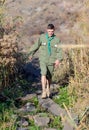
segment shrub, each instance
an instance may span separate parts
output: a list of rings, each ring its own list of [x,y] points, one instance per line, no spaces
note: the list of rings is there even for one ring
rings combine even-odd
[[[25,54],[24,54],[20,51],[19,50],[19,44],[17,43],[20,43],[18,31],[17,30],[22,22],[22,21],[21,17],[17,16],[16,18],[9,18],[8,16],[8,18],[4,16],[3,7],[4,9],[4,1],[2,1],[2,3],[0,5],[0,12],[1,10],[0,15],[0,90],[1,90],[5,87],[10,86],[15,82],[19,74],[18,75],[19,69],[20,67],[21,69],[21,67],[25,62],[25,57],[24,59]]]

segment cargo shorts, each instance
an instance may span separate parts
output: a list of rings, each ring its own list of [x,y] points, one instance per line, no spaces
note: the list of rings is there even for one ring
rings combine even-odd
[[[44,76],[48,77],[46,78],[50,80],[51,78],[52,80],[52,77],[54,69],[54,65],[53,64],[43,63],[45,62],[40,62],[41,75]]]

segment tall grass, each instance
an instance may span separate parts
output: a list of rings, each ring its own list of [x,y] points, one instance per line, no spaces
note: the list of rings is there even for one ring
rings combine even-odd
[[[76,113],[81,114],[88,106],[89,108],[89,100],[88,102],[89,96],[89,48],[70,48],[72,49],[65,50],[64,59],[62,63],[62,65],[60,65],[59,69],[60,70],[55,73],[55,78],[60,84],[65,85],[65,83],[68,87],[68,92],[72,99],[74,97],[76,96],[77,100],[76,102],[74,98],[73,104],[73,108],[74,108]],[[87,45],[89,41],[89,15],[88,11],[89,5],[89,0],[86,0],[84,4],[84,7],[78,12],[75,22],[76,20],[75,25],[76,26],[74,31],[72,28],[70,36],[74,37],[75,41],[73,42],[78,45],[85,44]]]
[[[74,37],[75,41],[74,42],[75,44],[80,45],[85,44],[86,46],[86,48],[73,48],[64,50],[65,54],[64,55],[64,59],[62,63],[59,67],[59,72],[58,70],[56,71],[54,76],[57,82],[59,82],[62,86],[67,85],[67,91],[70,98],[71,104],[71,106],[69,106],[70,110],[73,110],[79,117],[80,122],[78,130],[88,129],[87,130],[89,129],[89,46],[87,46],[89,43],[89,10],[88,12],[89,6],[89,0],[86,0],[83,8],[79,11],[75,21],[75,26],[74,30],[69,31],[71,32],[70,36]],[[61,102],[57,100],[59,103]],[[72,109],[70,108],[72,105]],[[60,97],[59,100],[61,100]],[[65,100],[66,102],[66,99]]]
[[[17,17],[13,19],[14,18],[5,17],[4,12],[4,4],[5,0],[0,0],[0,130],[16,130],[16,122],[17,116],[14,112],[15,107],[14,104],[14,100],[15,96],[19,95],[20,97],[20,92],[22,95],[22,90],[21,92],[19,86],[18,81],[19,77],[21,78],[20,74],[19,73],[19,69],[25,62],[24,55],[23,53],[19,51],[19,35],[17,29],[19,26],[21,22],[21,17]],[[16,95],[13,93],[17,93]]]
[[[13,109],[9,108],[11,109],[5,109],[5,106],[1,106],[3,107],[2,112],[1,114],[0,112],[0,129],[3,130],[16,130],[16,124],[15,126],[17,116],[14,114]]]
[[[19,51],[19,43],[20,43],[19,39],[19,35],[17,29],[20,25],[22,21],[21,17],[11,18],[12,17],[8,18],[10,17],[7,18],[4,14],[4,2],[6,1],[0,1],[0,90],[1,90],[6,87],[11,86],[16,80],[18,76],[18,69],[19,69],[21,65],[25,63],[24,54]]]
[[[69,92],[71,95],[74,91],[75,92],[77,97],[78,97],[77,101],[74,105],[74,107],[76,110],[76,111],[80,113],[86,109],[86,107],[89,107],[88,101],[89,95],[89,48],[83,48],[79,49],[73,50],[72,55],[71,54],[72,61],[74,68],[74,77],[70,77],[69,86]],[[76,44],[85,44],[87,45],[89,41],[89,37],[88,39],[89,33],[89,16],[88,12],[89,4],[89,0],[87,0],[85,3],[85,5],[83,9],[81,11],[81,15],[79,11],[79,13],[76,21],[79,26],[79,31],[78,29],[79,33],[76,32],[77,35],[75,35]]]

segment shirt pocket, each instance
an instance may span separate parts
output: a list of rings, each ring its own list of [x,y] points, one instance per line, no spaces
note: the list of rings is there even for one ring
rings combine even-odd
[[[47,49],[47,43],[46,42],[42,42],[40,48],[40,55],[44,55],[45,56]]]
[[[42,46],[46,46],[48,44],[46,42],[42,42],[41,44]]]
[[[42,42],[41,45],[40,50],[41,48],[41,52],[45,52],[47,48],[47,43],[46,42]]]
[[[56,53],[57,51],[57,44],[53,44],[52,46],[51,44],[51,49],[53,53]]]

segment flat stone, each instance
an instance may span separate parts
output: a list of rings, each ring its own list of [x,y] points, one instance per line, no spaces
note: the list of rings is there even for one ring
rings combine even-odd
[[[65,118],[64,122],[62,119],[62,123],[64,127],[63,126],[63,130],[75,130],[75,129],[77,126],[73,118],[71,120],[67,114],[65,117]]]
[[[28,111],[32,111],[36,110],[35,107],[36,106],[32,103],[28,102],[25,106],[27,110]]]
[[[63,109],[51,99],[50,98],[44,99],[41,98],[41,96],[38,96],[39,103],[42,107],[46,109],[54,115],[56,116],[65,115],[66,113],[67,112]]]
[[[41,117],[37,115],[37,116],[34,117],[34,121],[36,125],[41,126],[48,126],[48,124],[50,120],[48,117]]]
[[[64,127],[63,126],[63,130],[76,130],[67,122],[63,123]]]
[[[29,125],[28,120],[27,122],[25,118],[21,119],[19,122],[18,120],[18,125],[21,127],[27,127]]]
[[[42,91],[41,90],[37,90],[36,93],[38,95],[42,93]]]
[[[24,121],[22,124],[22,126],[26,127],[30,124],[26,121]]]
[[[60,115],[65,116],[66,115],[67,117],[67,114],[65,110],[63,109],[51,99],[50,98],[44,99],[42,99],[40,95],[39,97],[38,95],[39,103],[42,107],[46,109],[50,112],[55,116],[62,116]],[[63,126],[64,126],[63,130],[74,130],[74,129],[70,124],[70,123],[66,121],[67,122],[63,122]]]
[[[37,94],[28,94],[20,99],[23,101],[26,101],[31,99],[37,96],[35,95]]]
[[[32,112],[36,111],[36,108],[34,104],[29,102],[24,105],[26,106],[24,106],[18,110],[21,112]]]

